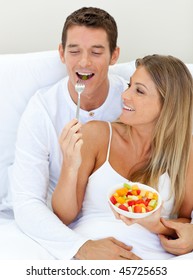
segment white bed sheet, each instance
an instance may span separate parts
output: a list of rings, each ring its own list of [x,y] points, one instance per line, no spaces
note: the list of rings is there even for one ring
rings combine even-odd
[[[22,232],[17,226],[14,220],[13,215],[11,211],[7,212],[0,212],[0,260],[54,260],[55,258],[51,255],[42,247],[36,242]]]
[[[0,211],[0,260],[55,260],[55,258],[46,250],[33,240],[21,231],[18,227],[14,219],[12,210],[8,210],[6,211]],[[193,252],[180,256],[174,257],[169,260],[186,260],[190,259],[193,260]]]

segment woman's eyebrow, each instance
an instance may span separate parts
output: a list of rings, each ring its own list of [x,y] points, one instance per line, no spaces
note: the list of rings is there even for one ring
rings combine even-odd
[[[135,82],[136,85],[139,85],[144,87],[148,90],[147,86],[144,84],[139,82]],[[131,76],[130,81],[132,84],[132,78]]]
[[[137,85],[139,85],[145,87],[147,89],[148,89],[146,85],[142,83],[138,82],[134,83]]]

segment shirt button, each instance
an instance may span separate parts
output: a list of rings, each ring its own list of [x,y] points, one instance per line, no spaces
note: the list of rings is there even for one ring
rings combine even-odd
[[[89,116],[92,117],[94,116],[94,112],[89,112]]]

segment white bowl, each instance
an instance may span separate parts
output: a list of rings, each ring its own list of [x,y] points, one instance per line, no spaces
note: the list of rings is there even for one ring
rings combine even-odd
[[[127,182],[125,181],[110,188],[109,192],[108,193],[108,201],[112,207],[116,212],[129,218],[133,218],[134,219],[139,218],[143,218],[148,216],[155,212],[160,207],[162,203],[162,199],[160,195],[156,190],[149,186],[141,183],[135,182]],[[147,190],[152,192],[157,193],[158,197],[158,202],[156,207],[151,211],[143,213],[137,213],[131,212],[124,210],[121,209],[116,206],[111,202],[110,198],[114,193],[117,189],[122,188],[124,183],[126,183],[132,186],[133,185],[138,185],[139,189],[142,189]]]

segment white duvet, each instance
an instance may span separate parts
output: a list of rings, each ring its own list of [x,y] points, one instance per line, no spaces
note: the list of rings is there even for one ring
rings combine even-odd
[[[0,212],[0,260],[54,260],[55,258],[48,252],[36,242],[26,235],[19,229],[14,220],[11,212]],[[193,259],[193,252],[191,253],[170,259],[168,260]]]
[[[9,213],[4,212],[0,212],[0,260],[52,260],[55,258],[49,254],[45,249],[22,232],[17,226],[12,216],[11,212]]]

